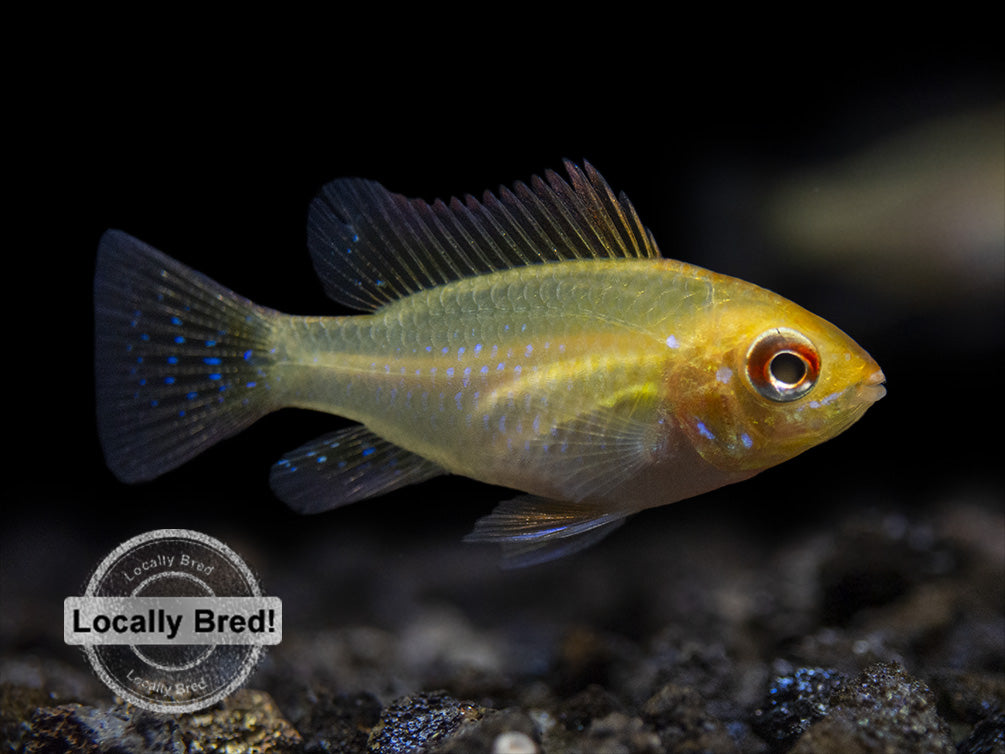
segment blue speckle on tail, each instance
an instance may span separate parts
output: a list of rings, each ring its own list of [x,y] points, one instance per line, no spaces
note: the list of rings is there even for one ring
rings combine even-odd
[[[124,481],[146,480],[177,466],[224,437],[234,434],[277,406],[267,398],[275,392],[251,389],[268,383],[273,357],[258,357],[275,346],[270,341],[275,312],[259,307],[121,231],[108,231],[100,242],[95,280],[96,384],[99,434],[109,467]]]

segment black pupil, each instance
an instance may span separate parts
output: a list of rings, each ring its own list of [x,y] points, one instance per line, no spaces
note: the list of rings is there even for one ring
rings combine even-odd
[[[798,355],[788,352],[781,352],[772,359],[769,367],[772,375],[777,381],[790,385],[798,384],[806,375],[807,369],[805,362]]]

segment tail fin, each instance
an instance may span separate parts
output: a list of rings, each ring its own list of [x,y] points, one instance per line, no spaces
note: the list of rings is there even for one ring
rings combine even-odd
[[[180,465],[218,441],[235,434],[279,405],[269,380],[270,366],[275,363],[270,339],[276,312],[256,305],[121,231],[109,230],[100,240],[95,280],[96,374],[98,429],[108,465],[121,481],[134,482],[150,479]]]

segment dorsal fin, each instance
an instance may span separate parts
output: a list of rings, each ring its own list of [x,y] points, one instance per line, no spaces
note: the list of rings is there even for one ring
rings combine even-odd
[[[308,224],[308,243],[316,269],[329,296],[345,306],[369,311],[415,292],[471,276],[531,264],[594,258],[655,258],[660,255],[650,232],[642,225],[626,195],[616,196],[598,172],[587,162],[582,169],[565,160],[568,182],[551,170],[509,190],[501,187],[497,196],[487,191],[481,202],[473,197],[428,203],[389,192],[376,182],[351,178],[328,183],[311,205]]]

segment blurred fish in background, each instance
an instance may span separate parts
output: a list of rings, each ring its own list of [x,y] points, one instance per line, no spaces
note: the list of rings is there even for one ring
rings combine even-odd
[[[809,167],[782,178],[770,193],[761,218],[765,239],[786,262],[871,287],[905,304],[927,307],[974,297],[985,299],[1001,295],[1005,260],[1005,104],[992,107],[932,117],[827,164]]]

